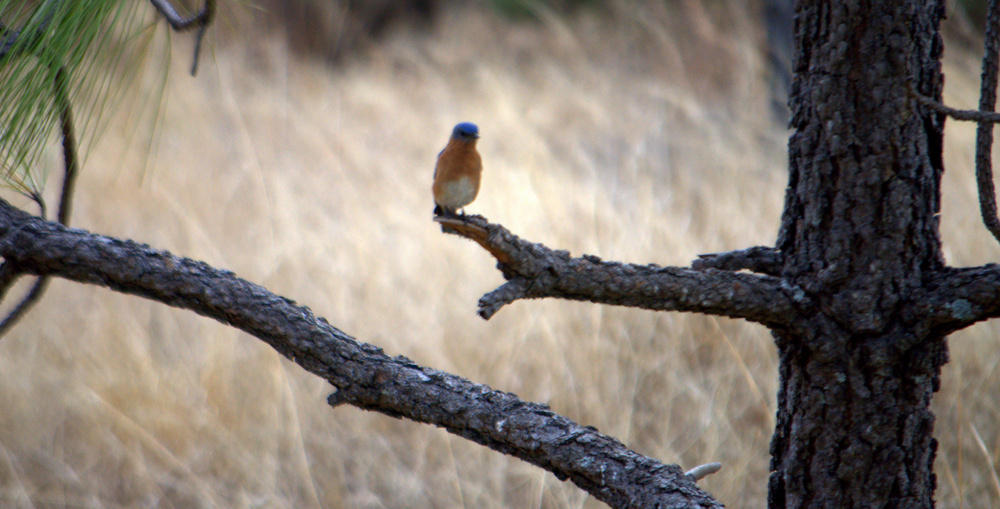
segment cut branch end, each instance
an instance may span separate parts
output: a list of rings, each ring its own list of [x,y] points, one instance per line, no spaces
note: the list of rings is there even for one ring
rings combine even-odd
[[[705,464],[693,468],[684,474],[695,481],[698,481],[708,476],[721,470],[723,464],[716,462]]]

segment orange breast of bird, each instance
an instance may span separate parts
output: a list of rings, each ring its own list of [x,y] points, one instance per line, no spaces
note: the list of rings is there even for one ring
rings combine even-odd
[[[467,205],[475,199],[479,191],[482,169],[482,163],[481,158],[475,147],[475,141],[468,142],[452,139],[444,149],[439,156],[435,170],[435,176],[432,188],[436,204],[450,211],[454,211]]]

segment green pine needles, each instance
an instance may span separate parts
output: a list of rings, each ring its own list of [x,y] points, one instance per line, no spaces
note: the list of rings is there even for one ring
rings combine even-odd
[[[93,138],[102,122],[121,102],[125,87],[123,78],[134,75],[141,52],[132,47],[151,24],[136,18],[141,6],[147,15],[153,12],[146,3],[133,0],[50,0],[34,1],[0,0],[0,151],[0,185],[38,199],[51,164],[43,164],[43,155],[58,148],[60,142],[65,143],[65,128],[75,129],[79,138]]]

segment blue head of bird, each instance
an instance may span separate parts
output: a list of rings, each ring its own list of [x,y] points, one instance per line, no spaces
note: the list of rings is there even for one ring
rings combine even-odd
[[[464,122],[456,125],[451,136],[456,139],[468,142],[469,141],[473,141],[479,138],[479,133],[478,128],[474,123]]]

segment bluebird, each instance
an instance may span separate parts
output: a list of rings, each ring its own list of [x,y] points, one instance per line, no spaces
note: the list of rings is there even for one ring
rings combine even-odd
[[[445,148],[439,153],[434,175],[434,179],[432,188],[435,204],[434,215],[455,215],[455,212],[472,202],[478,194],[482,170],[482,160],[476,149],[476,143],[479,138],[478,127],[472,123],[465,122],[455,125],[451,137]]]

